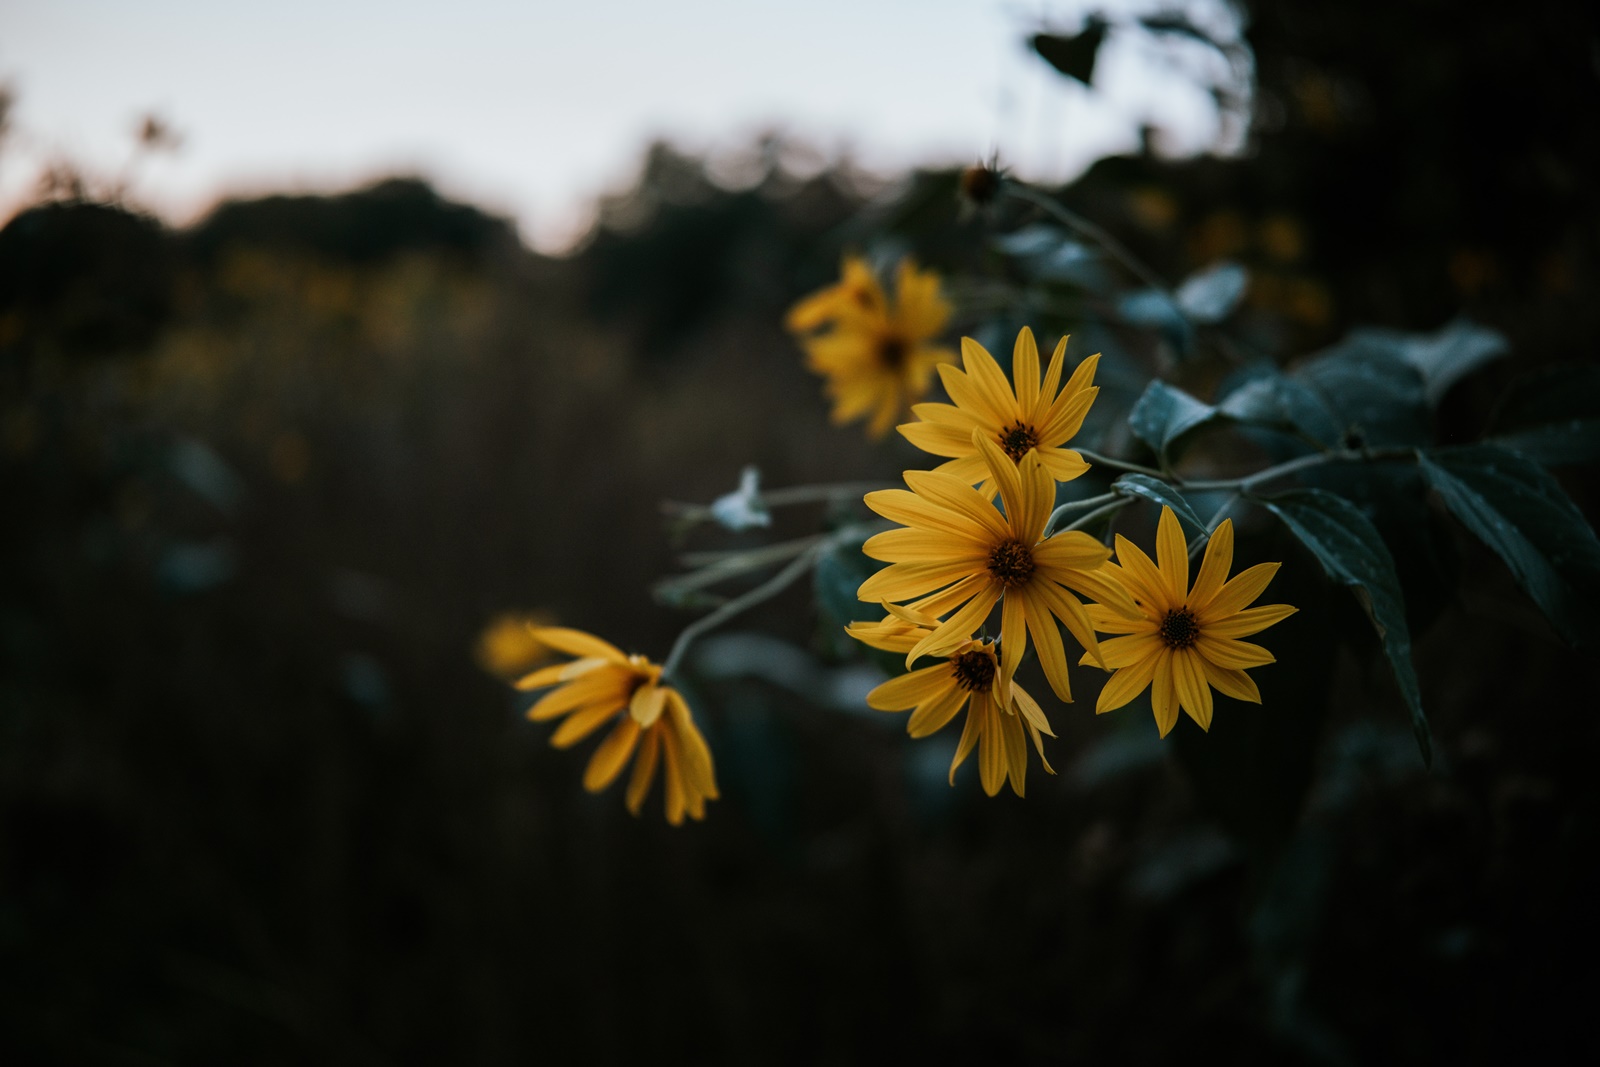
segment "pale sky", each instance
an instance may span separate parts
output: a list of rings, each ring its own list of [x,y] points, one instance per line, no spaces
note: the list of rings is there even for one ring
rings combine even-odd
[[[62,157],[107,178],[124,166],[140,116],[154,111],[183,135],[179,153],[151,159],[135,177],[131,199],[180,224],[196,218],[223,196],[284,191],[339,191],[392,173],[421,173],[448,194],[512,217],[535,248],[559,251],[584,233],[597,195],[627,187],[651,138],[666,137],[692,150],[731,153],[772,127],[884,173],[910,165],[968,162],[994,150],[1025,179],[1065,181],[1098,156],[1132,148],[1140,121],[1154,118],[1169,130],[1171,148],[1199,152],[1215,142],[1218,123],[1209,99],[1182,77],[1141,60],[1137,48],[1106,45],[1093,95],[1056,74],[1026,48],[1024,37],[1046,23],[1073,29],[1081,3],[1003,3],[992,0],[812,0],[784,7],[748,0],[568,2],[465,0],[433,5],[403,0],[288,0],[247,4],[209,0],[0,0],[0,78],[16,95],[12,135],[0,150],[0,219],[26,203],[46,162]]]

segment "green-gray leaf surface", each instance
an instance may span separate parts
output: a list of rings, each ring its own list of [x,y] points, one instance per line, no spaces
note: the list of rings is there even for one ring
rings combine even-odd
[[[1182,391],[1159,380],[1152,380],[1129,414],[1129,425],[1136,436],[1163,457],[1171,443],[1187,432],[1214,418],[1217,410]]]
[[[1161,480],[1137,473],[1127,473],[1118,478],[1111,487],[1114,492],[1126,496],[1138,496],[1171,508],[1177,518],[1187,525],[1192,533],[1206,533],[1205,525],[1179,491]]]
[[[1391,555],[1375,527],[1364,513],[1344,498],[1323,490],[1302,488],[1259,501],[1281,519],[1318,560],[1330,578],[1352,588],[1375,627],[1411,715],[1413,731],[1425,764],[1431,765],[1431,738],[1412,659],[1404,601]]]

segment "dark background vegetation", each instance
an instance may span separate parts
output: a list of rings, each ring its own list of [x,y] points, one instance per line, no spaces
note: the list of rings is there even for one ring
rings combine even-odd
[[[942,270],[992,271],[984,234],[1025,216],[959,213],[953,173],[922,173],[878,194],[842,170],[801,181],[774,164],[753,188],[719,189],[695,161],[658,145],[636,189],[611,203],[582,251],[559,261],[528,253],[506,224],[403,178],[345,195],[232,202],[183,231],[116,204],[61,197],[22,213],[0,231],[0,1038],[8,1063],[842,1062],[877,1058],[1160,1063],[1198,1055],[1251,1063],[1480,1062],[1550,1050],[1560,1061],[1594,1058],[1597,817],[1592,651],[1564,649],[1486,551],[1461,534],[1442,587],[1408,571],[1420,675],[1440,756],[1423,771],[1400,702],[1359,609],[1264,524],[1243,526],[1239,560],[1284,559],[1270,598],[1302,606],[1268,641],[1280,662],[1258,671],[1265,707],[1222,706],[1209,737],[1186,722],[1159,744],[1146,706],[1096,720],[1092,671],[1076,670],[1079,703],[1055,710],[1057,779],[1034,772],[1026,802],[942,782],[950,747],[907,741],[897,720],[825,706],[767,678],[704,669],[693,691],[725,791],[704,824],[677,829],[579,789],[583,752],[553,752],[504,685],[473,663],[478,630],[502,609],[534,609],[659,658],[688,615],[650,603],[647,585],[675,567],[659,501],[712,499],[753,461],[771,484],[894,476],[921,458],[827,425],[824,403],[778,324],[789,301],[832,277],[840,249],[888,232]],[[1444,441],[1477,438],[1508,381],[1542,367],[1592,363],[1600,324],[1600,75],[1593,8],[1552,2],[1481,8],[1411,2],[1258,6],[1249,36],[1260,76],[1254,151],[1240,160],[1108,159],[1062,195],[1174,278],[1227,255],[1251,266],[1245,337],[1294,357],[1364,324],[1430,331],[1462,312],[1507,334],[1516,355],[1455,388],[1440,414]],[[747,621],[800,647],[829,684],[860,677],[800,589]],[[1138,340],[1104,327],[1078,353],[1142,360]],[[1581,466],[1563,480],[1591,517],[1599,500]]]

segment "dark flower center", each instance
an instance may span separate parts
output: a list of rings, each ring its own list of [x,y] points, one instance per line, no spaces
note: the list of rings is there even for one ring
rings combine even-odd
[[[895,336],[885,336],[879,340],[877,354],[881,365],[888,370],[898,371],[904,366],[908,353],[908,346],[903,339]]]
[[[1035,569],[1035,562],[1030,549],[1020,541],[1008,540],[997,545],[990,553],[988,567],[992,575],[1008,588],[1024,584],[1030,579]]]
[[[1161,623],[1159,634],[1163,641],[1172,649],[1183,649],[1192,646],[1200,634],[1199,624],[1191,611],[1187,607],[1170,610]]]
[[[1031,427],[1018,422],[1003,432],[999,440],[1000,448],[1014,461],[1020,461],[1021,457],[1038,444],[1037,436]]]
[[[957,684],[963,689],[974,692],[985,692],[991,689],[996,672],[995,660],[990,653],[980,650],[972,650],[950,658]]]

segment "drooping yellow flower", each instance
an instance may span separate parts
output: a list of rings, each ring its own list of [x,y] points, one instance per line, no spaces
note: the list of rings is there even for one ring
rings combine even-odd
[[[923,655],[949,656],[978,630],[996,603],[1001,603],[1001,669],[1007,682],[1014,676],[1031,634],[1053,691],[1064,701],[1071,701],[1066,657],[1056,620],[1098,661],[1099,653],[1092,622],[1074,590],[1131,617],[1138,612],[1121,585],[1100,573],[1111,552],[1088,534],[1074,531],[1042,536],[1054,503],[1054,483],[1036,452],[1025,454],[1019,468],[980,430],[971,436],[1000,492],[1004,513],[964,480],[944,473],[908,471],[903,475],[911,491],[887,490],[866,494],[865,503],[877,513],[907,527],[877,534],[862,545],[866,556],[891,563],[858,589],[860,600],[902,602],[916,598],[909,608],[935,618],[954,612],[908,650],[907,666]]]
[[[1091,606],[1090,614],[1098,631],[1121,635],[1100,644],[1105,666],[1115,672],[1101,693],[1096,709],[1099,714],[1121,707],[1148,687],[1160,736],[1165,737],[1177,722],[1179,707],[1207,731],[1213,715],[1212,688],[1236,699],[1260,703],[1260,691],[1244,669],[1275,662],[1275,657],[1261,646],[1240,640],[1275,624],[1299,609],[1285,604],[1248,607],[1265,589],[1281,564],[1261,562],[1228,580],[1234,539],[1231,520],[1224,520],[1211,536],[1192,589],[1188,580],[1189,558],[1181,527],[1170,508],[1164,508],[1157,531],[1157,563],[1120,534],[1116,539],[1117,563],[1107,565],[1107,575],[1122,585],[1138,605],[1139,616],[1132,620]]]
[[[932,271],[919,271],[909,259],[899,263],[894,299],[888,298],[863,259],[846,259],[841,282],[797,302],[786,319],[790,330],[800,334],[809,369],[825,377],[825,393],[834,401],[832,420],[841,424],[870,414],[869,434],[881,438],[912,401],[926,394],[936,365],[954,360],[954,352],[930,342],[944,330],[952,309],[940,293],[939,277]]]
[[[972,443],[975,430],[994,441],[1007,456],[1019,463],[1025,454],[1037,454],[1047,472],[1059,483],[1075,479],[1091,468],[1078,452],[1060,446],[1076,435],[1099,390],[1092,383],[1100,356],[1096,353],[1083,361],[1060,392],[1067,339],[1059,341],[1041,383],[1039,356],[1032,330],[1024,326],[1016,339],[1013,355],[1014,386],[987,350],[970,338],[962,338],[963,369],[948,364],[937,369],[954,404],[920,403],[912,409],[921,421],[898,426],[899,432],[919,448],[936,456],[954,457],[936,469],[974,485],[987,477],[984,461]],[[995,487],[987,482],[982,490],[992,497]]]
[[[596,749],[587,766],[582,783],[589,792],[599,792],[611,784],[638,749],[626,795],[627,808],[637,815],[660,763],[664,766],[665,814],[672,825],[680,824],[685,813],[696,820],[704,817],[704,802],[718,797],[710,751],[693,720],[686,702],[676,690],[660,682],[661,668],[642,656],[626,654],[597,637],[570,628],[535,628],[533,635],[549,647],[580,658],[533,672],[515,683],[518,689],[530,690],[556,686],[529,709],[527,716],[535,722],[568,716],[550,739],[555,748],[569,747],[615,718],[616,724]]]
[[[914,671],[879,685],[866,698],[869,706],[881,711],[913,711],[906,727],[914,739],[929,736],[946,726],[964,706],[968,709],[963,732],[950,768],[951,785],[957,769],[977,747],[981,784],[988,796],[995,796],[1008,779],[1016,796],[1024,796],[1027,761],[1027,735],[1031,736],[1046,772],[1054,773],[1043,753],[1042,735],[1055,736],[1040,705],[1018,685],[1002,677],[992,640],[969,640],[955,647],[944,663]],[[886,604],[891,614],[879,623],[853,623],[846,631],[871,646],[895,652],[907,652],[936,628],[938,620]]]

